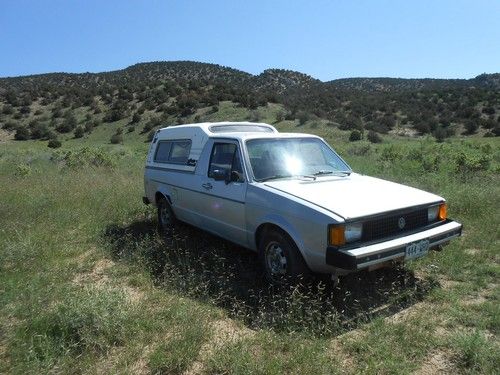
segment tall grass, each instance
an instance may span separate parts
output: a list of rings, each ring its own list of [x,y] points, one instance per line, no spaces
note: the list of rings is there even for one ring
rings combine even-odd
[[[265,285],[256,255],[197,229],[181,224],[168,241],[155,233],[155,211],[142,205],[142,166],[147,145],[65,148],[55,153],[37,144],[6,143],[0,152],[0,372],[25,373],[56,372],[127,372],[180,373],[191,370],[194,363],[201,360],[200,371],[210,373],[333,373],[339,369],[343,372],[389,373],[415,371],[435,350],[447,353],[452,367],[460,371],[493,372],[498,361],[498,291],[499,261],[500,153],[495,139],[464,143],[398,142],[378,145],[337,143],[340,152],[356,170],[432,191],[448,199],[450,216],[465,224],[464,238],[453,242],[443,251],[401,267],[351,275],[343,279],[338,288],[321,279],[305,285],[276,288]],[[219,339],[212,323],[230,317],[255,335],[210,346]],[[417,312],[393,323],[393,316],[409,310]]]

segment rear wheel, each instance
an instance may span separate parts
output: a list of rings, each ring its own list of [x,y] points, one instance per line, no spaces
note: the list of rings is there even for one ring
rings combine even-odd
[[[281,284],[290,281],[297,281],[310,275],[310,272],[302,256],[297,247],[287,234],[281,231],[273,229],[265,234],[259,244],[259,252],[265,272],[266,279],[273,283]]]
[[[166,198],[161,198],[157,203],[158,225],[158,230],[160,234],[169,235],[171,234],[176,221],[175,216],[169,203]]]

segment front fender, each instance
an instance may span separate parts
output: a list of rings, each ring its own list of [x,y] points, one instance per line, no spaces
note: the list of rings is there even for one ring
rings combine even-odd
[[[256,230],[263,225],[267,224],[271,224],[278,227],[289,235],[294,242],[301,253],[307,264],[307,257],[305,253],[305,247],[304,242],[300,233],[294,225],[283,217],[279,215],[275,214],[268,214],[260,219],[257,223]],[[256,243],[256,239],[254,237],[255,249],[258,249],[258,243]]]

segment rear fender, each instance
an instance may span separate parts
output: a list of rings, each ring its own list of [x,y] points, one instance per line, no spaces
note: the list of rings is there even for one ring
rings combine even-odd
[[[155,201],[153,202],[156,207],[159,199],[160,195],[164,196],[168,201],[171,206],[172,202],[171,197],[171,192],[169,188],[167,186],[161,185],[163,186],[159,186],[155,195]]]

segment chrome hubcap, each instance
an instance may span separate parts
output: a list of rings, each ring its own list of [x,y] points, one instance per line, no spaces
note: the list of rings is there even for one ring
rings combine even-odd
[[[286,274],[287,261],[284,252],[279,243],[275,242],[272,242],[268,244],[265,252],[266,262],[267,267],[270,272],[273,276],[284,275]]]

